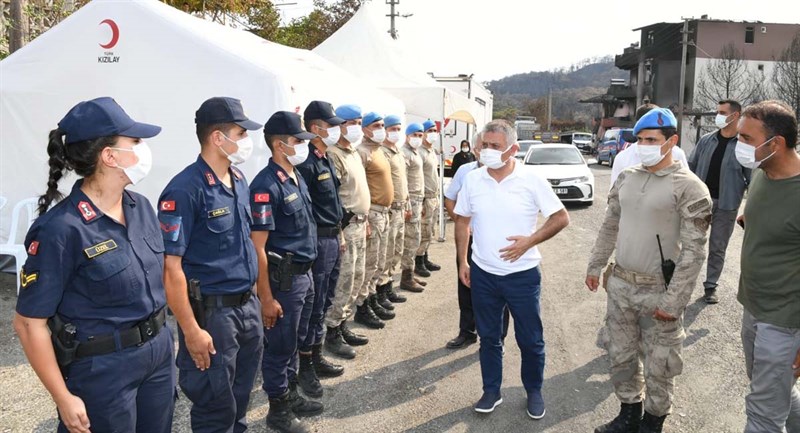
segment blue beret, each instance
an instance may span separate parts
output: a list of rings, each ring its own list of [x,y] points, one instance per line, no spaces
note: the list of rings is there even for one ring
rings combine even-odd
[[[633,131],[634,135],[638,135],[641,130],[648,129],[675,128],[677,127],[677,121],[673,113],[669,109],[663,108],[654,108],[639,119],[636,124]]]
[[[396,125],[400,125],[402,122],[400,117],[395,115],[389,115],[384,118],[385,127],[395,126]]]
[[[433,121],[429,119],[422,123],[423,130],[426,131],[431,128],[436,127],[436,123]]]
[[[383,116],[376,112],[370,112],[365,115],[364,115],[362,123],[363,126],[367,126],[378,121],[383,120]]]
[[[406,129],[405,133],[406,135],[410,135],[417,132],[424,132],[424,129],[422,124],[418,123],[410,123]]]
[[[336,116],[341,118],[346,121],[351,120],[362,118],[361,109],[359,106],[352,104],[348,104],[337,107],[335,111]]]

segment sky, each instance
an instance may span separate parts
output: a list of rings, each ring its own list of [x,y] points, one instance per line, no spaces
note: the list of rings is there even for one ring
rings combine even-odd
[[[641,34],[631,29],[659,22],[680,22],[682,18],[700,17],[706,13],[710,18],[740,21],[759,21],[767,23],[800,23],[800,3],[795,0],[762,0],[756,3],[751,0],[671,0],[656,2],[634,2],[626,0],[585,1],[581,0],[401,0],[397,8],[401,14],[414,14],[410,17],[398,19],[399,41],[407,50],[425,52],[424,69],[437,75],[473,74],[480,81],[488,81],[519,73],[548,70],[568,66],[590,57],[621,54],[624,48],[639,40]],[[275,4],[292,3],[280,7],[284,20],[305,15],[313,9],[312,0],[274,0]],[[385,0],[372,0],[376,6],[390,12]],[[388,32],[389,17],[385,21]]]

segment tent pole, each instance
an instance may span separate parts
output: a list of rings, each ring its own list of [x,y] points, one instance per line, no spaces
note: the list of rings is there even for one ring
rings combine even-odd
[[[445,216],[443,199],[444,185],[444,165],[443,142],[443,130],[445,126],[445,104],[446,90],[443,89],[441,125],[439,129],[439,145],[440,149],[439,156],[439,179],[440,183],[439,204],[439,228],[440,234],[438,240],[440,242],[446,242],[445,232],[446,223]]]

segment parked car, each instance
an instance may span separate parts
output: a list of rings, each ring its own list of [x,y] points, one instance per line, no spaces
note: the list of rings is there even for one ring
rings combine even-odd
[[[519,151],[515,154],[515,158],[520,159],[518,160],[523,161],[526,154],[529,148],[533,145],[540,145],[544,143],[539,140],[519,140],[518,143],[520,147]]]
[[[524,159],[525,165],[534,166],[536,171],[546,178],[561,201],[568,202],[579,202],[589,205],[593,204],[594,193],[595,189],[594,178],[592,173],[580,152],[573,144],[543,144],[530,147]]]
[[[599,165],[605,162],[611,167],[612,167],[617,154],[626,148],[629,142],[625,139],[629,137],[633,130],[630,127],[625,129],[614,129],[606,131],[604,135],[602,144],[598,148],[597,161]]]
[[[590,153],[592,148],[591,144],[592,140],[592,134],[584,132],[565,132],[560,135],[560,143],[570,144],[574,145],[584,153]]]

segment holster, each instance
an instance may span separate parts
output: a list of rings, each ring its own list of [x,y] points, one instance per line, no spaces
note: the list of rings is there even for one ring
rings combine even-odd
[[[64,378],[68,377],[69,365],[75,361],[78,347],[80,343],[76,338],[76,327],[70,323],[64,323],[58,314],[48,319],[47,323],[51,333],[51,337],[57,362]]]
[[[355,215],[354,213],[343,208],[342,210],[343,212],[343,217],[341,223],[341,227],[343,231],[349,224],[351,220]]]
[[[278,290],[283,292],[290,291],[292,287],[292,274],[290,270],[291,261],[294,254],[286,252],[285,257],[273,252],[268,252],[268,258],[270,279],[277,283],[278,286]]]
[[[188,282],[188,296],[190,305],[194,316],[200,328],[205,330],[206,324],[206,320],[205,307],[200,289],[200,282],[196,279],[190,279]]]

